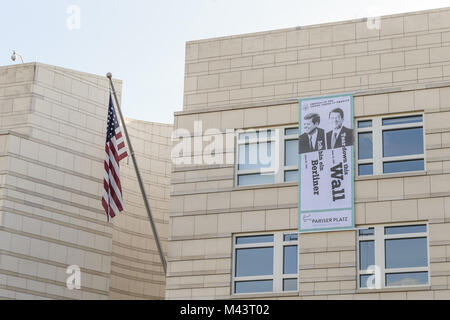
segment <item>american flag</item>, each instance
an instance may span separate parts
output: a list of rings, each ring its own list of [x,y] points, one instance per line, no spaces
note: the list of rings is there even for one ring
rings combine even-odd
[[[102,202],[103,207],[107,215],[108,221],[122,211],[123,211],[123,206],[122,191],[120,179],[120,173],[119,162],[124,158],[128,156],[124,141],[116,114],[111,94],[110,97],[107,122],[107,134],[105,147],[104,176],[104,186]]]

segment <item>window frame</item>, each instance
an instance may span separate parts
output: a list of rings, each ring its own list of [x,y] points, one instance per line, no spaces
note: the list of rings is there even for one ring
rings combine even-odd
[[[285,181],[285,173],[289,171],[298,171],[298,160],[295,165],[286,166],[285,147],[287,141],[299,140],[298,125],[289,125],[277,127],[270,127],[240,130],[236,130],[235,141],[235,176],[234,174],[235,181],[234,186],[237,188],[242,188],[260,186],[264,186],[282,183],[291,183],[294,181]],[[261,170],[262,169],[256,169],[240,170],[239,168],[240,146],[249,144],[264,143],[268,142],[274,143],[275,154],[273,156],[273,167]],[[273,183],[265,183],[246,185],[239,185],[239,177],[242,176],[254,174],[259,174],[263,171],[270,172],[274,172],[274,180]],[[274,133],[268,138],[259,138],[259,137],[246,140],[240,138],[241,133],[249,133],[263,131],[269,131],[270,130]],[[286,129],[296,129],[298,133],[294,134],[286,135]],[[277,151],[277,143],[279,143],[278,153]],[[278,172],[275,171],[278,166],[279,168]]]
[[[233,243],[232,248],[232,270],[231,293],[232,296],[267,294],[290,293],[299,293],[299,264],[298,260],[299,254],[299,235],[297,231],[284,231],[282,232],[246,233],[240,234],[234,234],[232,238]],[[239,249],[266,248],[269,247],[273,247],[273,275],[249,276],[243,276],[239,277],[235,276],[236,268],[236,251]],[[251,281],[257,281],[260,280],[273,280],[273,291],[259,292],[235,293],[235,289],[236,282]],[[284,274],[283,270],[284,264],[284,248],[290,246],[297,246],[297,274]],[[243,244],[237,244],[237,238],[251,236],[249,237],[261,236],[265,235],[273,235],[273,242],[266,242]],[[283,291],[284,279],[292,279],[297,278],[297,290]],[[297,234],[297,240],[284,241],[284,235]]]
[[[413,173],[426,173],[426,149],[425,118],[423,112],[413,112],[415,113],[395,114],[391,114],[379,116],[363,117],[355,119],[355,151],[356,165],[355,167],[356,177],[368,177],[386,175],[393,175]],[[411,155],[387,157],[383,157],[383,131],[388,131],[393,130],[418,128],[422,127],[423,143],[423,153],[419,154]],[[409,160],[424,160],[424,170],[408,171],[403,171],[391,173],[384,173],[384,164],[388,162],[406,161]],[[373,150],[372,158],[368,159],[359,159],[359,133],[372,133],[372,146]],[[403,124],[383,125],[383,120],[387,119],[409,117],[412,116],[422,116],[422,122],[416,122]],[[365,164],[373,164],[373,171],[371,175],[359,175],[359,166]],[[372,120],[372,127],[367,127],[359,128],[357,124],[361,121],[367,121]]]
[[[380,279],[375,279],[376,283],[382,284],[379,289],[395,289],[399,288],[402,289],[412,287],[429,287],[431,283],[430,268],[430,260],[429,227],[428,222],[416,222],[412,223],[403,223],[376,225],[360,227],[356,227],[357,267],[357,290],[372,290],[371,288],[361,287],[361,276],[366,275],[371,275],[375,274],[366,270],[360,270],[360,242],[369,241],[374,241],[374,264],[380,268]],[[427,258],[427,267],[386,268],[386,244],[385,240],[398,239],[413,239],[416,238],[426,238]],[[412,285],[386,286],[386,274],[404,273],[408,273],[412,272],[427,272],[428,281],[426,284]],[[403,226],[408,227],[417,226],[420,225],[426,225],[426,232],[394,234],[389,235],[385,234],[385,228]],[[370,229],[368,228],[374,228],[374,235],[360,235],[358,231]]]

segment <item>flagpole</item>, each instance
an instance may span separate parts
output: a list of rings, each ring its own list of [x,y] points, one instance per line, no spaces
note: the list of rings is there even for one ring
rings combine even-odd
[[[162,264],[163,265],[164,273],[167,274],[167,265],[161,246],[159,238],[153,219],[152,213],[142,179],[135,156],[134,150],[130,141],[126,126],[122,113],[121,109],[112,80],[112,75],[113,74],[109,73],[106,75],[110,82],[110,83],[116,103],[119,114],[124,131],[125,136],[132,159],[136,173],[138,181],[142,195],[146,209],[151,225],[156,242]]]

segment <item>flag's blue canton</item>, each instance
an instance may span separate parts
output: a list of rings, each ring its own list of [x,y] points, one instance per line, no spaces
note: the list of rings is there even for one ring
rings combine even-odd
[[[112,97],[110,96],[109,108],[108,112],[107,127],[107,137],[106,142],[108,143],[115,134],[115,129],[120,126],[119,125],[117,118],[112,100]]]

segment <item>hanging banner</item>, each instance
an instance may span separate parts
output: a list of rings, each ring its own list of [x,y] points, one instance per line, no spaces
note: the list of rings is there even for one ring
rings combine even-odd
[[[304,99],[300,99],[299,126],[300,130],[299,149],[299,233],[349,229],[354,228],[354,184],[353,161],[354,156],[353,115],[353,95],[339,95]]]

